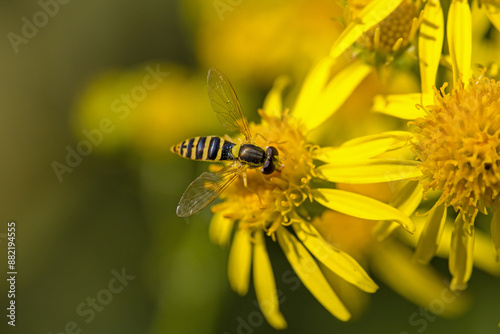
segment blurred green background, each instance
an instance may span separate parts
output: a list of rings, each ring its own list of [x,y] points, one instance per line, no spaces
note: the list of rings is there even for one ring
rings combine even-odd
[[[207,209],[187,221],[175,216],[176,205],[186,186],[206,168],[205,164],[190,163],[171,154],[168,150],[171,145],[191,136],[225,133],[210,110],[205,85],[206,72],[211,67],[218,67],[232,80],[250,119],[257,119],[256,112],[276,76],[287,73],[295,83],[291,96],[307,69],[328,50],[342,26],[333,19],[343,11],[332,2],[241,1],[223,2],[233,9],[222,12],[216,10],[217,1],[62,1],[2,0],[0,4],[0,26],[3,38],[0,44],[0,146],[1,150],[0,197],[0,256],[5,260],[7,222],[16,221],[17,280],[16,285],[16,328],[7,326],[5,314],[1,323],[2,333],[275,333],[259,314],[253,289],[243,298],[230,291],[226,276],[227,250],[211,244],[207,233],[210,214]],[[459,319],[427,318],[414,315],[419,309],[383,285],[372,298],[365,314],[349,323],[342,323],[329,314],[302,286],[292,286],[279,278],[292,272],[280,248],[270,242],[268,246],[277,282],[286,299],[281,308],[289,326],[285,333],[443,333],[499,333],[496,322],[500,320],[500,292],[498,280],[475,269],[469,289],[475,300],[472,309]],[[157,87],[146,92],[122,120],[112,103],[127,94],[143,84],[149,69],[160,68],[165,74]],[[53,167],[65,164],[69,150],[76,150],[86,138],[82,131],[96,129],[104,118],[110,119],[113,130],[96,137],[92,150],[58,176]],[[7,282],[2,278],[0,288],[3,314],[7,305]],[[447,263],[441,259],[432,262],[447,277]],[[34,30],[25,22],[38,22]],[[2,266],[3,278],[8,270]],[[342,126],[330,125],[338,131]]]

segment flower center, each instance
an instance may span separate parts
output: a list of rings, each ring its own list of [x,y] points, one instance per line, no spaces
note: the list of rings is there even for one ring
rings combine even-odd
[[[413,150],[421,162],[420,168],[423,174],[421,181],[426,191],[433,190],[443,191],[439,202],[450,205],[464,213],[466,219],[473,221],[479,210],[486,214],[486,207],[500,207],[500,84],[487,78],[481,78],[475,81],[472,80],[466,88],[460,79],[450,95],[444,93],[445,85],[441,90],[441,94],[435,89],[435,104],[427,108],[428,116],[416,119],[414,123],[416,127],[414,131]]]
[[[418,20],[413,20],[418,17],[418,10],[415,4],[410,0],[404,0],[392,13],[379,23],[365,33],[360,42],[366,49],[380,53],[383,55],[390,55],[406,49],[410,44],[416,33]]]
[[[285,114],[282,119],[272,118],[261,112],[263,122],[259,124],[251,124],[251,130],[254,135],[255,144],[264,147],[271,145],[277,147],[283,167],[269,175],[264,175],[257,169],[247,169],[247,187],[244,186],[242,176],[231,185],[221,196],[226,201],[213,207],[213,211],[223,210],[225,217],[243,222],[247,228],[264,229],[270,235],[282,224],[289,224],[297,214],[305,214],[298,211],[299,207],[307,198],[311,198],[309,183],[314,174],[313,170],[315,166],[312,162],[311,146],[307,144],[305,137],[294,120]]]

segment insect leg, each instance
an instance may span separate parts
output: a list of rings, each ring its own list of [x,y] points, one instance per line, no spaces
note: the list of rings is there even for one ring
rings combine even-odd
[[[274,144],[276,145],[280,145],[286,143],[286,141],[279,141],[281,142],[274,141],[270,141],[261,134],[259,133],[258,132],[255,136],[255,138],[260,137],[265,141],[264,145]]]
[[[247,176],[247,172],[246,170],[242,173],[243,183],[245,188],[256,195],[258,197],[261,209],[265,208],[265,206],[263,203],[262,199],[257,191],[249,187],[248,188]],[[261,173],[256,173],[259,175],[261,175]]]

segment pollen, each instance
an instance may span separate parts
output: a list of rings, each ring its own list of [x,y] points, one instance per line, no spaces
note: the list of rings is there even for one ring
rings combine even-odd
[[[439,91],[435,89],[435,104],[425,108],[427,116],[415,120],[415,136],[412,143],[414,152],[421,163],[420,168],[423,174],[421,181],[426,191],[433,190],[443,191],[438,202],[454,207],[458,211],[462,212],[467,221],[473,222],[478,212],[487,213],[487,208],[498,208],[500,203],[500,83],[481,76],[478,80],[471,80],[467,87],[459,79],[451,94],[445,94],[446,85]]]
[[[419,11],[416,5],[410,0],[403,0],[403,2],[389,15],[383,20],[365,33],[360,42],[367,49],[385,55],[391,55],[403,51],[409,46],[417,31],[420,22],[419,15]]]
[[[263,229],[271,236],[280,225],[289,225],[297,214],[302,203],[311,198],[311,191],[308,183],[314,175],[314,166],[312,156],[313,147],[307,144],[305,136],[293,119],[285,115],[281,118],[270,117],[261,111],[263,123],[250,125],[256,144],[262,147],[272,145],[278,149],[281,166],[278,170],[269,175],[264,175],[256,169],[247,169],[247,187],[244,186],[243,176],[229,187],[221,196],[225,200],[221,205],[217,205],[212,208],[214,212],[223,211],[224,217],[244,222],[248,225],[242,228]],[[307,216],[300,208],[300,215]]]

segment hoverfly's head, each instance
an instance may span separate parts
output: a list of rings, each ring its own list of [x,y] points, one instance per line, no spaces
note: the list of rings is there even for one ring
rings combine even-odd
[[[272,174],[275,170],[281,166],[280,162],[279,161],[279,155],[278,151],[275,147],[271,146],[266,147],[265,155],[265,159],[262,167],[260,170],[263,174],[267,175]]]

